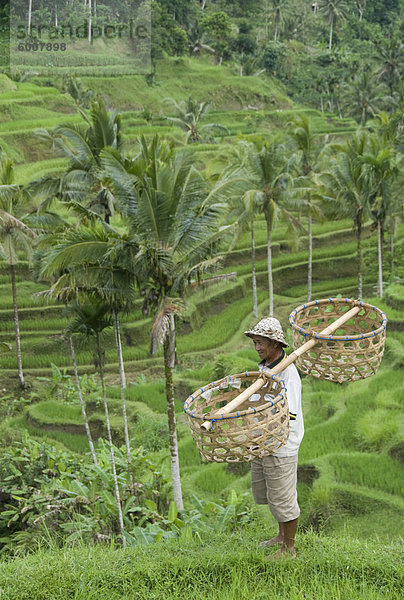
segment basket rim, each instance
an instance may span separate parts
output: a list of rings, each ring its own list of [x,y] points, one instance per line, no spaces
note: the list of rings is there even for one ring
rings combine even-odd
[[[256,414],[273,407],[286,396],[282,392],[287,392],[287,389],[284,380],[280,379],[274,375],[263,371],[246,371],[241,373],[226,376],[218,380],[205,385],[197,390],[184,401],[184,411],[186,415],[194,419],[204,421],[210,421],[212,424],[218,421],[229,419],[234,419],[252,414]],[[206,415],[199,416],[194,414],[195,411],[191,411],[189,407],[189,402],[193,402],[204,392],[223,383],[228,382],[230,383],[231,379],[252,377],[254,376],[260,377],[262,376],[267,379],[282,384],[281,393],[276,396],[273,401],[267,403],[267,404],[257,408],[253,407],[240,411],[219,415],[215,417],[210,417]]]
[[[293,330],[305,337],[321,340],[334,341],[355,341],[374,337],[382,333],[386,328],[388,321],[385,313],[377,307],[368,303],[358,300],[347,298],[327,298],[325,299],[315,300],[300,305],[291,312],[289,316],[289,323]],[[350,305],[351,308],[358,306],[369,308],[378,313],[378,314],[382,321],[382,325],[375,330],[364,334],[348,335],[334,335],[322,336],[317,333],[310,330],[299,327],[296,323],[295,318],[301,311],[309,307],[327,304],[345,304]]]

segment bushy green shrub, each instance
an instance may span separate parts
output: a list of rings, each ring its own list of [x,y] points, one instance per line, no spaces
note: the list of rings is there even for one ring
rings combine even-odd
[[[165,416],[154,413],[152,416],[141,415],[136,418],[136,422],[131,429],[135,432],[131,440],[132,445],[137,446],[141,446],[148,452],[157,452],[164,448],[168,448],[169,442],[167,419]]]

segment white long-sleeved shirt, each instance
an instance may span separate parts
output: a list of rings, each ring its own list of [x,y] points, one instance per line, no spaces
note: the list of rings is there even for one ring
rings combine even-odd
[[[291,364],[283,370],[278,373],[276,377],[284,381],[285,385],[289,409],[290,428],[289,437],[285,445],[272,455],[279,457],[293,456],[298,454],[299,447],[304,434],[304,424],[302,411],[301,390],[301,380],[295,365]],[[259,366],[260,371],[271,371],[261,363]]]

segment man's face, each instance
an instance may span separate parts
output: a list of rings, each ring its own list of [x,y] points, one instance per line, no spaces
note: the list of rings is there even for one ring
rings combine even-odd
[[[273,362],[280,354],[281,349],[279,343],[259,335],[252,336],[255,349],[259,355],[261,360],[264,360],[269,363]]]

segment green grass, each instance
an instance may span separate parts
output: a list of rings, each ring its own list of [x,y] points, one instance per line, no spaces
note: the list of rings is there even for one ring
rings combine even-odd
[[[125,397],[127,401],[141,402],[147,405],[150,409],[156,413],[160,413],[165,414],[166,412],[165,385],[163,381],[151,381],[153,382],[130,385],[125,389]],[[110,388],[109,393],[110,397],[115,398],[120,398],[120,389],[116,388]]]
[[[251,300],[249,296],[235,302],[221,311],[219,315],[213,315],[201,326],[199,330],[193,332],[188,335],[178,339],[177,349],[179,353],[192,352],[214,348],[219,346],[236,332],[242,319],[251,311]],[[266,295],[263,290],[259,295],[259,302],[263,301]]]
[[[379,454],[351,453],[349,454],[340,454],[327,457],[328,461],[335,471],[335,477],[337,482],[346,483],[351,483],[360,486],[364,486],[368,488],[373,488],[396,495],[402,498],[404,495],[404,488],[403,469],[401,464],[384,454]]]
[[[49,288],[47,285],[41,284],[31,281],[25,281],[23,282],[19,282],[17,286],[17,301],[19,308],[25,308],[35,306],[43,303],[35,297],[36,293]],[[13,307],[12,298],[10,292],[11,284],[0,285],[0,310]]]
[[[257,548],[258,541],[267,533],[252,526],[227,536],[211,535],[204,537],[202,542],[186,543],[167,542],[152,546],[117,550],[108,546],[91,548],[83,547],[46,550],[42,548],[33,555],[2,564],[0,571],[0,587],[2,600],[66,600],[71,597],[80,600],[100,600],[107,597],[111,600],[151,600],[156,597],[168,600],[204,600],[209,597],[215,600],[266,600],[269,596],[275,600],[401,600],[404,582],[402,548],[398,543],[383,546],[383,553],[379,543],[358,541],[346,535],[335,537],[318,536],[312,533],[298,536],[299,557],[294,561],[266,562],[267,552]]]
[[[226,464],[218,463],[213,463],[208,465],[193,477],[192,482],[196,489],[206,494],[217,496],[226,488],[230,485],[235,478],[235,476],[226,472]]]
[[[33,405],[28,408],[28,413],[31,418],[45,426],[48,425],[60,424],[69,425],[82,425],[82,419],[80,406],[64,404],[53,400],[45,401]]]
[[[60,431],[38,427],[27,421],[24,416],[13,418],[7,424],[7,430],[2,432],[4,436],[9,436],[10,432],[18,437],[18,432],[26,431],[31,436],[35,438],[52,442],[56,442],[64,448],[65,447],[74,452],[80,453],[88,453],[89,451],[88,441],[84,433],[84,428],[82,433],[71,433],[67,431]]]

